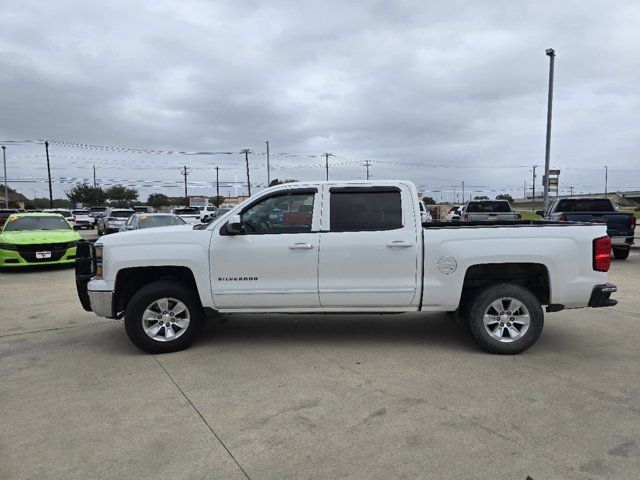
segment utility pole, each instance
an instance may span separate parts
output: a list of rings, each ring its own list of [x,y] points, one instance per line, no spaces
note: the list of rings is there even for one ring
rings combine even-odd
[[[555,52],[553,48],[548,48],[545,52],[550,58],[548,94],[547,119],[546,133],[545,156],[544,196],[544,210],[547,211],[549,200],[548,196],[549,190],[549,178],[550,156],[551,127],[552,115],[553,86],[554,74],[554,66]]]
[[[370,179],[369,168],[371,166],[371,162],[368,160],[366,160],[364,164],[364,165],[366,168],[366,180],[368,180]]]
[[[220,167],[218,166],[215,167],[216,173],[216,197],[218,197],[220,196],[219,189],[219,171]],[[218,199],[219,198],[216,198],[216,202]]]
[[[48,141],[45,141],[45,148],[47,165],[48,175],[49,196],[50,202],[50,208],[53,208],[53,199],[52,188],[51,173],[50,168],[49,149],[49,145]]]
[[[97,166],[93,165],[93,185],[95,189],[97,187],[96,178],[96,167]]]
[[[184,190],[185,202],[185,206],[189,206],[188,192],[187,189],[187,178],[190,173],[191,168],[190,170],[187,166],[182,166],[184,167],[180,169],[180,174],[184,176]]]
[[[329,167],[328,158],[333,154],[328,153],[324,153],[325,159],[326,178],[327,182],[329,179]]]
[[[457,200],[456,193],[456,188],[454,185],[453,190],[453,203],[455,204]]]
[[[524,181],[523,190],[523,199],[526,199],[526,180]]]
[[[605,189],[604,193],[606,198],[608,191],[607,193],[608,187],[608,166],[605,165]],[[5,175],[6,177],[6,174]]]
[[[246,171],[247,179],[247,184],[248,196],[252,196],[251,195],[250,172],[248,158],[248,154],[250,153],[250,149],[245,149],[240,152],[245,154]]]
[[[4,146],[1,147],[3,152],[4,174],[4,179],[5,205],[5,209],[8,209],[8,189],[7,178],[6,157],[6,146],[2,145]]]
[[[532,166],[533,172],[533,177],[532,182],[533,180],[532,193],[532,211],[535,211],[535,196],[536,176],[536,165],[534,165]]]
[[[266,153],[267,173],[267,186],[270,186],[271,181],[270,180],[270,156],[269,141],[266,141]]]
[[[462,190],[462,203],[465,203],[465,186],[464,181],[461,182]]]
[[[571,189],[570,190],[570,197],[574,196],[573,195],[573,192],[574,188],[575,187],[571,186],[567,188]]]

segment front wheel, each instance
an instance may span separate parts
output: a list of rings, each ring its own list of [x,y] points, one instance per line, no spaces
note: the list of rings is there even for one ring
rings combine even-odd
[[[530,290],[515,284],[499,284],[485,288],[476,294],[468,308],[466,321],[469,332],[475,342],[488,352],[496,354],[516,354],[524,351],[533,345],[537,340],[542,332],[544,321],[544,316],[540,302]]]
[[[138,348],[152,354],[174,352],[187,348],[195,340],[203,322],[204,312],[202,307],[194,292],[184,284],[176,281],[162,280],[146,285],[137,292],[130,301],[125,311],[125,329],[129,338]]]
[[[614,256],[616,259],[623,260],[627,259],[630,253],[630,248],[626,247],[619,248],[615,247],[612,248]]]

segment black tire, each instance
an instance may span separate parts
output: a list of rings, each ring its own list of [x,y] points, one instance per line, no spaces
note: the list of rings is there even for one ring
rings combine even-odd
[[[204,311],[196,294],[189,287],[182,283],[170,280],[161,280],[146,285],[133,295],[126,309],[124,322],[127,335],[134,345],[146,352],[153,354],[169,353],[185,349],[191,345],[198,335],[205,316]],[[172,298],[180,301],[187,307],[190,318],[189,325],[182,334],[172,341],[161,341],[155,340],[146,334],[143,327],[142,315],[150,304],[161,298]]]
[[[628,247],[613,247],[612,250],[615,258],[619,260],[623,260],[627,259],[630,253],[630,248]]]
[[[478,291],[465,310],[465,323],[470,334],[474,341],[485,350],[494,354],[516,354],[525,351],[535,343],[543,330],[544,316],[540,302],[530,290],[515,284],[496,284]],[[529,327],[522,336],[511,341],[502,341],[491,335],[485,327],[484,316],[492,303],[503,298],[510,298],[521,302],[529,313]],[[504,336],[510,340],[508,331],[501,330]]]

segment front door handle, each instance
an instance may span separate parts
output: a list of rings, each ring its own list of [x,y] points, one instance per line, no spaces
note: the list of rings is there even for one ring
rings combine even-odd
[[[296,243],[289,246],[289,249],[296,250],[306,250],[315,248],[313,246],[313,245],[306,243]]]
[[[413,246],[414,245],[412,242],[408,242],[402,241],[396,240],[398,241],[392,241],[388,243],[387,242],[387,247],[392,248],[408,248]]]

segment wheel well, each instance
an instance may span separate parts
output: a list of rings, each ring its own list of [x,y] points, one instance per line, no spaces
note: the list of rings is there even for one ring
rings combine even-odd
[[[474,292],[488,285],[499,283],[513,283],[529,289],[538,299],[542,305],[548,305],[550,301],[550,283],[548,270],[545,265],[532,263],[494,263],[490,264],[480,264],[469,267],[465,275],[461,299],[462,306],[469,298],[473,296]]]
[[[125,310],[129,302],[135,293],[145,285],[158,280],[173,280],[178,281],[187,285],[194,290],[196,294],[196,298],[199,298],[197,287],[193,273],[189,268],[178,266],[153,266],[151,267],[137,267],[122,269],[117,273],[113,303],[115,308],[116,316]]]

